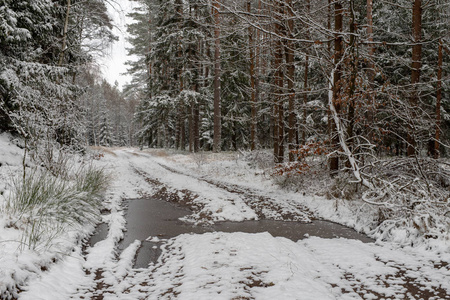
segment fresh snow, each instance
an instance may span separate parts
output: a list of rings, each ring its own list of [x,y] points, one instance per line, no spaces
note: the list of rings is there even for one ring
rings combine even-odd
[[[157,263],[143,269],[132,269],[133,259],[142,242],[137,240],[119,254],[117,246],[124,233],[126,224],[121,200],[150,196],[162,187],[181,198],[187,194],[198,211],[185,219],[190,222],[203,223],[202,216],[208,216],[208,222],[227,220],[235,221],[257,219],[261,216],[250,206],[245,195],[217,187],[216,182],[238,187],[255,195],[263,195],[274,202],[280,209],[296,214],[300,212],[299,205],[307,207],[315,215],[345,224],[376,237],[369,207],[362,206],[358,216],[352,206],[357,204],[339,200],[329,200],[322,197],[286,191],[275,185],[264,169],[251,168],[240,153],[190,154],[160,150],[119,149],[93,149],[90,154],[98,158],[93,164],[104,169],[111,175],[111,185],[105,196],[105,210],[109,212],[101,217],[103,222],[109,225],[109,231],[105,239],[85,249],[73,231],[58,237],[57,244],[45,252],[17,251],[21,231],[8,227],[8,216],[0,215],[0,295],[17,283],[23,291],[18,295],[20,299],[73,299],[102,297],[106,299],[366,299],[416,299],[405,291],[408,284],[415,284],[417,289],[431,292],[430,299],[450,299],[450,254],[449,240],[442,239],[429,243],[417,243],[415,247],[401,245],[401,232],[397,236],[399,241],[366,243],[354,240],[310,237],[297,242],[265,233],[226,233],[184,234],[165,241],[162,254]],[[0,136],[1,162],[0,173],[2,194],[0,200],[2,206],[10,190],[9,181],[21,171],[23,151],[12,143],[10,136],[4,134]],[[280,215],[267,209],[262,213],[268,218],[276,218]],[[147,238],[156,242],[158,236]]]

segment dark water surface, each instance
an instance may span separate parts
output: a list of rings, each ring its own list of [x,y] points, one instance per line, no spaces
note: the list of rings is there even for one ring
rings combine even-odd
[[[373,240],[364,235],[359,233],[352,229],[332,222],[320,220],[316,220],[311,223],[305,223],[288,221],[261,220],[257,221],[253,220],[240,222],[219,222],[210,226],[194,226],[183,222],[178,219],[191,213],[188,208],[161,200],[148,198],[149,199],[135,199],[126,201],[127,211],[126,209],[127,230],[124,238],[119,245],[119,250],[122,251],[137,239],[143,241],[142,245],[137,254],[135,268],[143,268],[147,267],[149,263],[156,262],[161,252],[160,246],[164,243],[160,241],[155,242],[145,241],[148,237],[157,237],[160,239],[168,239],[186,233],[202,233],[218,231],[225,232],[242,232],[251,233],[268,232],[274,236],[284,237],[295,241],[310,236],[317,236],[323,238],[336,238],[340,237],[344,238],[360,240],[364,242],[372,242]],[[92,245],[106,237],[108,229],[107,224],[100,224],[97,229],[97,233],[91,238],[90,243]]]

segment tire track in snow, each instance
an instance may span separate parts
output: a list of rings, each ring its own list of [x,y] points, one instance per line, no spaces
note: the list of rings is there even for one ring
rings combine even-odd
[[[163,164],[157,163],[163,168],[171,172],[196,179],[207,183],[230,193],[237,195],[257,214],[259,219],[268,219],[290,221],[295,221],[308,223],[315,218],[313,213],[309,209],[302,205],[286,202],[282,204],[277,200],[262,194],[262,193],[252,189],[234,184],[226,183],[220,181],[198,177],[184,173],[180,171]]]

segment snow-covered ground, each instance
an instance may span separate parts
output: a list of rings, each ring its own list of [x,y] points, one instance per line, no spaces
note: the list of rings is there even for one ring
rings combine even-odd
[[[449,240],[436,240],[432,251],[429,244],[418,244],[413,247],[400,246],[402,239],[400,232],[391,242],[364,243],[354,240],[311,237],[298,241],[272,236],[268,233],[226,233],[184,234],[166,241],[162,254],[157,263],[143,269],[132,269],[132,261],[142,241],[135,241],[121,253],[116,252],[126,224],[121,204],[123,199],[155,194],[163,188],[176,200],[183,199],[197,210],[184,220],[188,222],[199,223],[227,220],[239,221],[259,218],[305,220],[315,216],[334,220],[377,237],[369,214],[362,208],[359,214],[355,214],[351,203],[326,199],[322,197],[281,190],[263,170],[252,167],[238,153],[206,154],[190,154],[159,150],[122,149],[96,149],[91,151],[102,153],[94,163],[111,174],[112,184],[105,197],[105,213],[102,221],[109,225],[109,232],[105,239],[86,249],[69,234],[60,237],[67,242],[51,249],[48,253],[18,252],[14,241],[18,239],[18,230],[7,226],[6,216],[0,216],[0,292],[17,279],[21,290],[18,299],[242,299],[450,299],[450,261]],[[20,149],[9,143],[9,137],[2,135],[0,139],[0,149],[5,152],[0,173],[3,195],[0,199],[0,206],[6,199],[9,177],[20,172],[21,162]],[[54,257],[57,263],[50,263]]]

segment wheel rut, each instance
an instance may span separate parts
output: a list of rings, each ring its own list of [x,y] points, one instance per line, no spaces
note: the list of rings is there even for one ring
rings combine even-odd
[[[317,219],[311,211],[307,207],[293,202],[294,201],[285,202],[284,205],[280,204],[277,200],[262,194],[262,192],[254,190],[234,184],[226,183],[216,180],[193,176],[180,171],[165,165],[161,164],[158,165],[170,172],[193,178],[197,180],[205,182],[218,188],[239,196],[257,215],[259,219],[281,220],[286,221],[294,221],[308,223],[313,220]]]

